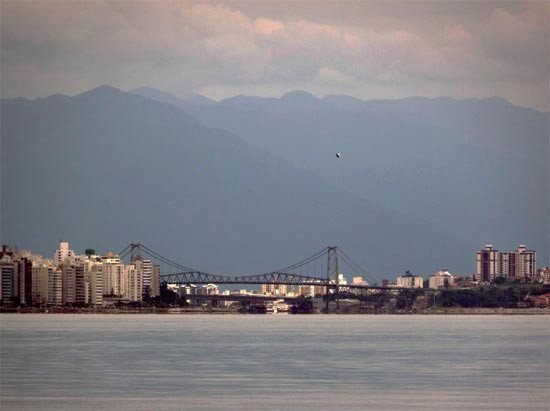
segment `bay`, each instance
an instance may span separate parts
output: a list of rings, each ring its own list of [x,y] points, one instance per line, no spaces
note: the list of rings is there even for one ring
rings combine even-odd
[[[548,410],[550,406],[550,316],[491,316],[291,315],[146,315],[29,314],[31,315],[0,315],[1,410],[311,410],[473,410]]]

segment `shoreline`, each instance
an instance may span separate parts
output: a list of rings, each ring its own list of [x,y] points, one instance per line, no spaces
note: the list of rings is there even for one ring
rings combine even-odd
[[[242,313],[236,310],[218,309],[188,308],[167,308],[125,309],[113,309],[93,310],[81,308],[47,309],[26,308],[22,309],[13,308],[15,309],[0,309],[0,314],[103,314],[107,315],[120,314],[148,314],[171,315],[177,314],[186,315],[210,315],[214,314],[233,315],[325,315],[325,313],[320,312],[293,314],[287,312],[263,314],[258,314]],[[471,308],[451,307],[449,308],[439,308],[413,312],[405,312],[401,311],[378,313],[360,312],[348,310],[330,310],[328,315],[367,315],[371,316],[398,315],[433,315],[437,316],[446,315],[550,315],[550,308]]]

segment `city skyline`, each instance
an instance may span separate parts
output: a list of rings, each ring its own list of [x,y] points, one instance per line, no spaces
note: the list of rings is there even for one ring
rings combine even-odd
[[[113,410],[279,411],[390,410],[401,411],[485,409],[547,410],[550,400],[549,380],[550,260],[550,2],[545,0],[138,0],[0,0],[0,407],[2,411]]]
[[[205,274],[205,278],[212,277],[206,283],[198,277],[185,283],[177,276],[167,271],[162,278],[160,263],[164,261],[178,267],[185,268],[140,244],[130,244],[120,256],[111,252],[96,254],[95,249],[86,249],[85,254],[74,253],[68,241],[60,241],[59,247],[53,254],[53,258],[45,258],[28,250],[13,251],[6,245],[2,246],[0,262],[0,299],[5,305],[17,298],[20,303],[32,306],[66,306],[70,304],[98,306],[112,305],[116,301],[140,302],[160,296],[160,285],[164,282],[181,296],[198,295],[231,295],[229,290],[220,290],[218,283],[232,278]],[[450,272],[444,268],[429,276],[427,283],[421,274],[413,274],[409,271],[399,276],[390,284],[384,279],[381,289],[447,289],[457,287],[470,288],[478,284],[490,284],[509,281],[532,281],[550,284],[550,267],[537,269],[535,252],[520,244],[515,252],[500,253],[490,244],[476,254],[477,270],[471,277]],[[310,279],[310,283],[292,286],[273,277],[259,282],[259,295],[315,297],[329,292],[322,278]],[[360,271],[349,272],[344,268],[342,273],[338,268],[337,247],[328,247],[327,267],[334,263],[333,283],[345,288],[349,286],[346,274],[354,276],[350,287],[368,287],[379,288],[376,283],[370,284]],[[343,260],[354,264],[345,253],[341,253]],[[323,277],[324,273],[313,273],[308,275]],[[238,294],[249,294],[247,290],[241,289]],[[288,272],[299,269],[291,267]],[[193,283],[203,284],[200,288]],[[144,259],[142,252],[148,253]],[[247,278],[242,276],[245,285]],[[253,289],[250,294],[257,294]]]

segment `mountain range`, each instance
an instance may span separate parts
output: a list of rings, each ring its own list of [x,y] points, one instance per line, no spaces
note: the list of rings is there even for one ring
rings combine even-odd
[[[1,101],[1,242],[50,254],[59,239],[67,239],[79,253],[85,248],[121,250],[128,242],[140,242],[185,265],[220,274],[265,272],[293,263],[328,245],[339,245],[377,280],[409,270],[426,275],[442,268],[470,275],[475,269],[475,251],[489,241],[502,250],[516,247],[520,242],[539,251],[539,264],[547,262],[549,245],[548,114],[514,106],[502,99],[466,100],[416,98],[385,101],[364,101],[347,96],[329,96],[319,99],[306,92],[292,91],[279,99],[239,96],[217,102],[198,95],[183,99],[146,87],[128,93],[105,85],[76,96],[55,95],[34,100],[20,98]]]

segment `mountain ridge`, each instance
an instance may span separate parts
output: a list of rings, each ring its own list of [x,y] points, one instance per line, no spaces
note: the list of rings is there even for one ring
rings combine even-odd
[[[468,99],[414,97],[405,99],[356,101],[348,96],[337,98],[338,104],[331,98],[320,99],[305,105],[287,105],[283,99],[239,96],[237,104],[218,104],[205,108],[181,100],[178,105],[207,126],[229,130],[249,142],[258,145],[287,159],[297,167],[306,169],[343,188],[393,210],[410,213],[410,217],[435,222],[440,228],[456,232],[464,242],[473,237],[481,247],[486,241],[511,248],[522,242],[535,244],[545,265],[550,263],[549,220],[545,214],[550,206],[548,155],[549,149],[549,113],[514,105],[502,98]],[[341,152],[343,156],[337,168],[332,168],[328,159],[336,152]],[[401,199],[405,197],[409,206],[404,207]]]
[[[77,251],[86,248],[113,249],[138,240],[187,265],[213,272],[260,272],[295,261],[328,244],[339,244],[378,278],[407,269],[429,272],[443,264],[460,268],[460,261],[467,257],[467,248],[447,233],[441,233],[413,220],[369,203],[307,171],[296,168],[285,159],[244,141],[230,132],[206,127],[177,107],[117,90],[103,88],[69,98],[27,102],[2,101],[2,241],[44,252],[60,238],[69,239]],[[418,243],[418,236],[445,248],[443,253],[436,253]],[[396,238],[400,238],[399,247],[387,248]]]

